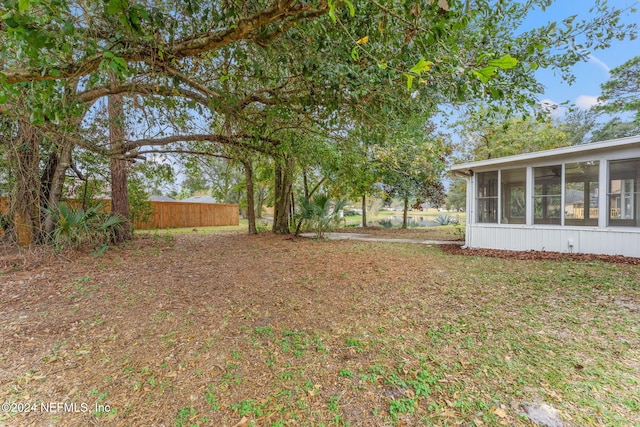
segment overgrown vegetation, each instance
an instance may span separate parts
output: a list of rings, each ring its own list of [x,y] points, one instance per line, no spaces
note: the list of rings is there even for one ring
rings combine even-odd
[[[58,248],[70,247],[76,249],[85,244],[96,246],[102,246],[107,245],[113,241],[117,232],[117,228],[122,224],[122,219],[116,215],[106,213],[103,205],[99,203],[89,207],[86,210],[79,206],[74,207],[70,207],[65,203],[60,203],[57,208],[51,213],[55,221],[55,226],[51,235],[51,241]]]

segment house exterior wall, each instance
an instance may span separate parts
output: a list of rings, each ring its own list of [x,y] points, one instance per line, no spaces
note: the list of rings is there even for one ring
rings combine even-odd
[[[640,257],[640,230],[620,229],[590,227],[530,226],[523,225],[515,226],[492,224],[476,224],[467,226],[466,245],[471,248],[479,248],[524,251],[531,250],[570,253],[587,253],[611,255],[622,255],[632,257]],[[569,241],[572,241],[573,247],[569,247]]]
[[[640,136],[631,141],[597,143],[590,147],[579,147],[575,153],[562,149],[524,155],[465,164],[452,168],[467,178],[467,212],[466,247],[522,251],[532,250],[571,253],[586,253],[640,257],[640,226],[613,226],[609,225],[610,210],[614,206],[609,206],[610,162],[617,160],[640,159]],[[526,183],[525,190],[526,212],[524,224],[510,224],[503,211],[501,187],[498,183],[497,222],[478,222],[478,209],[483,213],[482,218],[486,218],[486,200],[481,201],[484,205],[478,206],[478,173],[499,171],[499,182],[502,182],[502,173],[512,169],[526,169]],[[553,224],[536,222],[534,215],[534,179],[534,168],[562,165],[562,178],[561,221]],[[572,204],[569,192],[565,179],[568,164],[599,161],[597,196],[590,197],[590,206],[586,211],[580,203]],[[589,225],[576,225],[570,214],[576,212],[583,216],[587,210],[592,221]],[[640,172],[635,176],[640,182]],[[585,198],[590,194],[585,190]]]

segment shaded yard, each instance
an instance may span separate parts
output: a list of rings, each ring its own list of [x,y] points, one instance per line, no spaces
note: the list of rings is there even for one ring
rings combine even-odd
[[[546,402],[559,410],[566,426],[608,425],[640,425],[640,267],[591,261],[514,260],[449,254],[428,246],[344,241],[319,242],[264,234],[256,235],[144,235],[125,247],[94,257],[88,255],[44,256],[5,254],[0,260],[0,400],[16,409],[35,404],[28,413],[0,412],[0,425],[121,426],[217,426],[252,425],[261,426],[532,425],[522,413],[527,402]],[[67,401],[67,408],[49,404]]]

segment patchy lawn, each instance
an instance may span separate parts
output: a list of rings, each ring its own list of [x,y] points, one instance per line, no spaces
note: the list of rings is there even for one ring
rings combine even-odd
[[[543,401],[559,410],[566,426],[627,426],[640,424],[640,267],[594,261],[515,260],[449,254],[428,246],[344,241],[319,242],[268,235],[153,235],[142,236],[128,246],[98,256],[82,255],[6,254],[0,258],[0,403],[5,403],[0,422],[10,426],[44,425],[167,426],[338,426],[437,425],[531,426],[523,414],[523,404]]]
[[[464,224],[458,225],[436,226],[422,227],[409,227],[405,229],[398,228],[370,227],[350,227],[338,228],[331,231],[345,233],[366,234],[371,237],[390,238],[423,240],[437,240],[460,241],[464,245]]]

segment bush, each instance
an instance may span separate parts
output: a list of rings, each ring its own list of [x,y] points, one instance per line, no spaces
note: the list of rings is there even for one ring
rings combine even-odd
[[[380,220],[378,223],[381,227],[386,228],[393,228],[394,223],[393,222],[392,220]]]
[[[50,212],[56,223],[55,227],[50,237],[52,241],[57,248],[63,248],[70,247],[77,249],[83,244],[104,245],[114,240],[118,227],[123,223],[122,218],[104,212],[104,207],[100,204],[89,207],[86,211],[81,207],[70,208],[66,203],[60,203],[56,209]]]
[[[258,233],[261,233],[269,231],[269,223],[265,221],[257,221],[256,224],[256,229]]]
[[[299,204],[300,209],[297,215],[298,220],[308,223],[310,229],[316,233],[316,238],[322,238],[325,232],[329,230],[332,224],[339,222],[339,213],[345,205],[346,201],[335,202],[333,206],[329,198],[326,194],[318,194],[309,199],[301,196]]]
[[[439,225],[447,225],[458,224],[459,222],[458,218],[454,217],[448,215],[440,214],[434,220],[435,223]]]
[[[142,182],[138,179],[129,179],[127,184],[128,186],[128,190],[130,214],[130,221],[132,228],[136,221],[144,223],[149,222],[154,213],[154,209],[151,203],[148,199],[149,195],[144,188]]]

